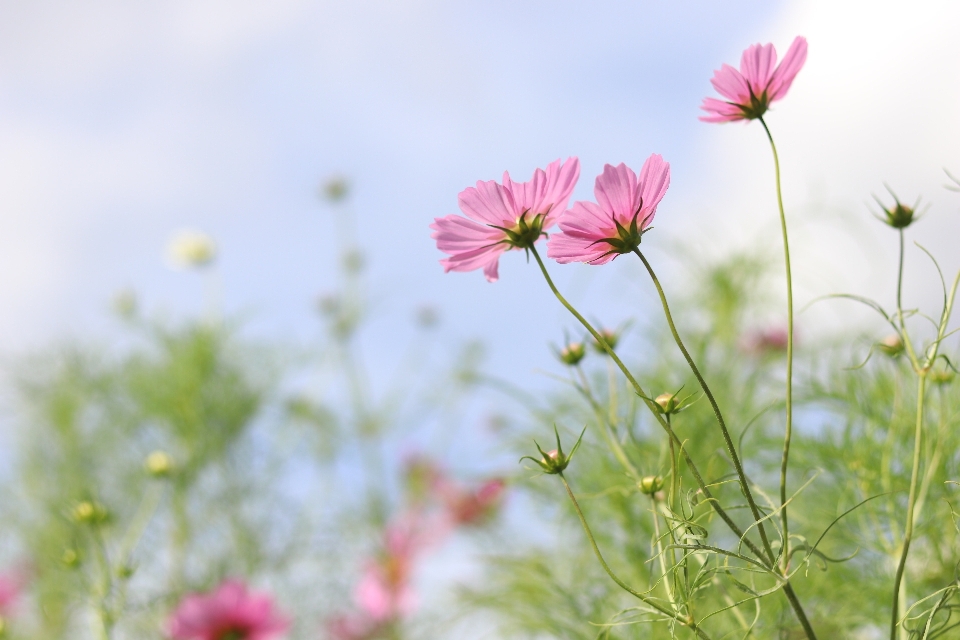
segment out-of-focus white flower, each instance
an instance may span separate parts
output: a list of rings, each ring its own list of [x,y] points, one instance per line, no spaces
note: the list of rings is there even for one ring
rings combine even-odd
[[[168,247],[168,257],[173,266],[180,268],[199,268],[209,265],[216,257],[216,245],[209,236],[199,231],[186,230],[177,233],[171,241]]]

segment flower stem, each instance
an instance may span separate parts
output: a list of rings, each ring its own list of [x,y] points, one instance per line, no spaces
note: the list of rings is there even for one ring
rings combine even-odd
[[[783,204],[779,160],[777,150],[770,130],[762,117],[759,119],[764,128],[770,143],[774,159],[777,199],[781,225],[785,262],[787,298],[787,331],[788,335],[787,346],[785,413],[785,428],[780,477],[781,523],[783,542],[781,557],[783,571],[787,572],[789,561],[789,528],[787,506],[787,475],[792,434],[792,395],[794,323],[792,276],[787,226]]]
[[[632,374],[609,345],[590,323],[565,299],[556,287],[535,247],[529,248],[536,260],[549,287],[560,302],[588,331],[621,371],[633,388],[635,393],[643,398],[648,408],[671,439],[679,446],[685,461],[705,498],[728,527],[756,557],[766,563],[767,557],[746,535],[714,497],[688,452],[670,425],[666,422],[657,405],[648,396]]]
[[[579,518],[585,532],[595,554],[604,570],[614,582],[624,590],[653,608],[683,625],[688,627],[696,633],[698,637],[704,640],[709,640],[710,636],[700,629],[692,619],[681,615],[660,604],[656,600],[633,589],[612,572],[601,554],[595,539],[575,496],[562,472],[558,474],[562,482]]]
[[[646,268],[657,290],[671,332],[676,343],[711,404],[725,441],[726,447],[735,468],[743,493],[746,498],[756,523],[765,549],[771,564],[775,564],[775,557],[762,522],[763,517],[755,501],[739,457],[722,415],[721,411],[710,389],[684,344],[677,330],[662,287],[652,267],[638,248],[634,250]]]
[[[893,596],[891,628],[891,640],[896,640],[900,609],[901,585],[912,539],[921,453],[924,410],[924,401],[926,377],[926,370],[919,372],[918,379],[918,389],[917,408],[911,478],[903,543],[895,579]]]

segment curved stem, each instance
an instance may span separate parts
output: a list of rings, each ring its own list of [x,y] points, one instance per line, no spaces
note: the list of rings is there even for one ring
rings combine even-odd
[[[634,253],[640,258],[652,280],[658,292],[670,330],[677,345],[708,399],[712,407],[724,438],[725,444],[734,466],[742,489],[754,518],[770,563],[775,563],[776,559],[770,544],[762,521],[763,517],[754,499],[739,457],[722,415],[721,411],[710,389],[684,344],[677,330],[662,287],[652,267],[640,250],[635,248]]]
[[[891,640],[896,640],[900,609],[901,585],[912,539],[914,523],[915,508],[921,453],[925,387],[926,379],[925,370],[919,374],[917,406],[917,410],[911,478],[902,550],[895,578],[892,608],[891,633]]]
[[[609,345],[590,323],[565,299],[556,287],[535,247],[529,248],[536,260],[549,287],[562,305],[584,326],[605,352],[616,364],[633,388],[635,393],[643,398],[648,408],[671,439],[679,446],[684,458],[702,493],[713,509],[729,528],[757,557],[767,561],[767,557],[746,535],[714,497],[691,457],[669,423],[666,422],[657,405],[648,396],[632,374]]]
[[[633,589],[612,572],[602,555],[590,528],[572,490],[563,474],[559,473],[558,475],[562,482],[578,516],[594,552],[604,570],[613,581],[624,590],[653,608],[683,625],[688,627],[696,633],[698,637],[706,640],[710,638],[703,630],[699,628],[693,620],[669,609],[660,604],[655,600]]]
[[[794,322],[792,276],[787,227],[782,197],[780,170],[778,154],[772,135],[762,116],[759,120],[764,128],[770,143],[774,160],[777,196],[784,250],[787,296],[787,329],[788,335],[787,348],[785,414],[785,432],[780,475],[781,523],[783,541],[782,558],[782,568],[784,572],[788,571],[789,554],[789,527],[787,507],[787,475],[792,434],[792,388],[793,366]]]

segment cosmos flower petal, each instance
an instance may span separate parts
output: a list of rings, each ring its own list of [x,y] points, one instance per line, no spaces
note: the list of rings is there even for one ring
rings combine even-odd
[[[801,36],[797,36],[774,73],[769,86],[768,91],[771,100],[776,100],[785,97],[794,79],[801,69],[806,61],[808,45],[806,39]]]
[[[758,97],[766,90],[775,68],[777,57],[776,50],[772,44],[761,45],[753,44],[742,53],[740,70],[743,76],[749,83],[754,95]]]
[[[469,187],[461,192],[458,197],[460,209],[466,215],[477,222],[481,223],[507,227],[512,225],[518,213],[513,196],[509,189],[493,181],[478,181],[475,188]]]
[[[605,165],[602,174],[597,177],[595,185],[595,196],[600,207],[604,212],[621,222],[630,220],[639,207],[639,197],[636,174],[623,163],[615,167],[609,164]]]
[[[715,71],[711,83],[717,92],[729,100],[738,103],[746,97],[749,97],[750,87],[749,83],[739,70],[727,64],[723,64],[721,68]]]
[[[643,205],[640,217],[642,221],[641,228],[646,228],[653,220],[658,205],[666,193],[670,183],[670,165],[658,154],[652,154],[645,162],[641,170],[639,179],[640,189]]]

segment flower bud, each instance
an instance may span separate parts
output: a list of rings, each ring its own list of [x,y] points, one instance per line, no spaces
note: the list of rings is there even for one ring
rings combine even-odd
[[[660,406],[662,412],[668,415],[675,413],[678,407],[678,403],[676,399],[676,394],[664,393],[658,396],[655,400],[656,404]]]
[[[71,511],[71,517],[75,522],[83,524],[98,524],[104,522],[108,516],[106,509],[101,504],[91,501],[81,501],[75,505]]]
[[[662,477],[658,475],[656,476],[650,475],[642,478],[637,484],[638,487],[643,494],[652,496],[663,488],[664,481]]]
[[[927,375],[928,379],[933,383],[939,385],[946,385],[952,382],[956,374],[951,369],[945,369],[943,370],[931,370]]]
[[[891,357],[897,357],[904,349],[904,345],[901,337],[897,334],[890,334],[881,340],[876,346],[882,352]]]
[[[62,552],[60,560],[67,568],[74,568],[79,566],[81,559],[77,551],[71,548],[67,548]]]
[[[586,429],[585,427],[577,441],[571,450],[569,454],[565,454],[562,448],[560,441],[559,434],[555,425],[555,432],[557,448],[546,453],[535,441],[535,445],[541,455],[539,459],[529,456],[523,456],[520,460],[529,459],[536,463],[546,474],[560,474],[566,469],[580,445]]]
[[[907,228],[914,220],[915,209],[902,204],[898,201],[895,201],[895,205],[889,209],[883,208],[886,219],[882,220],[891,227],[897,229]]]
[[[168,249],[170,259],[174,266],[181,268],[200,268],[211,264],[216,256],[216,246],[211,238],[205,234],[195,231],[181,231],[171,242]]]
[[[349,193],[349,184],[345,178],[339,176],[335,176],[326,181],[321,190],[323,197],[332,203],[336,203],[345,199]]]
[[[585,345],[583,343],[575,342],[571,342],[559,352],[558,357],[563,364],[570,366],[575,366],[585,357],[586,353]]]
[[[166,477],[173,471],[173,462],[171,457],[164,451],[157,450],[149,454],[144,461],[144,466],[148,474],[154,477]]]
[[[611,351],[615,349],[619,341],[620,337],[619,333],[613,330],[607,329],[601,329],[598,333]],[[598,341],[594,340],[593,346],[596,351],[605,355],[607,352],[604,348]]]

